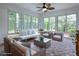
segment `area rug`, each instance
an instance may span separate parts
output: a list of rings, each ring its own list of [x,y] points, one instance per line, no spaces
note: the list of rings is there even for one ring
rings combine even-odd
[[[51,40],[51,46],[47,49],[46,50],[47,56],[76,56],[76,52],[75,49],[76,51],[75,46],[74,44],[73,46],[72,39],[68,38],[64,38],[62,42]],[[34,45],[32,45],[32,48],[37,51],[39,51],[39,49]],[[39,52],[38,55],[40,54]],[[41,50],[42,50],[42,49],[41,48]],[[32,53],[33,53],[33,52],[32,51]]]

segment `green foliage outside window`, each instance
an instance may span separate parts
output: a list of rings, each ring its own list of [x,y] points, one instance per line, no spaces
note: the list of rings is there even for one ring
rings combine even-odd
[[[44,18],[44,26],[45,30],[48,30],[49,28],[49,18]]]
[[[75,37],[76,25],[76,14],[70,14],[72,15],[60,16],[58,18],[58,22],[55,23],[55,18],[54,17],[44,18],[44,30],[55,30],[55,25],[58,24],[57,28],[58,27],[57,31],[58,30],[60,32],[68,33],[71,37]]]
[[[62,16],[58,17],[58,31],[61,32],[65,32],[65,26],[66,22],[65,21],[66,17],[65,16]]]
[[[74,14],[70,15],[64,16],[59,16],[58,21],[58,31],[63,32],[69,33],[70,36],[73,37],[75,36],[76,26],[76,15]]]
[[[9,12],[8,15],[8,33],[15,33],[15,26],[16,22],[15,24],[16,20],[16,13],[14,12]]]

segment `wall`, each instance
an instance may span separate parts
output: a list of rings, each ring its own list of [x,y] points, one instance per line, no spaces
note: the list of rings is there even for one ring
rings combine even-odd
[[[3,43],[3,38],[7,35],[8,27],[8,11],[11,10],[12,10],[19,13],[29,15],[38,17],[38,14],[32,12],[28,10],[24,9],[20,7],[14,6],[12,5],[0,4],[0,44]]]
[[[0,43],[4,42],[3,41],[3,37],[7,34],[7,10],[5,8],[1,7],[0,8],[0,22],[1,20],[0,25],[1,25],[0,28]]]

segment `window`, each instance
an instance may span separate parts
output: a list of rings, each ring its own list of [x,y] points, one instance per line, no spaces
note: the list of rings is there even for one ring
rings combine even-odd
[[[74,36],[75,35],[76,27],[76,14],[72,14],[70,15],[58,16],[57,18],[59,19],[55,20],[55,17],[48,17],[44,18],[44,30],[48,30],[55,31],[55,30],[56,24],[57,26],[57,28],[56,28],[58,31],[59,32],[63,32],[69,35],[70,36]],[[57,21],[57,22],[56,23],[56,21]]]
[[[36,30],[38,30],[38,18],[36,16]]]
[[[26,15],[24,15],[24,29],[27,29],[28,27],[28,16]]]
[[[14,33],[19,32],[20,19],[20,15],[18,13],[11,11],[9,11],[8,14],[8,33]]]
[[[15,30],[16,26],[15,28],[16,22],[16,13],[14,12],[8,12],[8,33],[15,33],[15,31],[16,29]]]
[[[55,31],[55,17],[50,17],[50,22],[49,25],[50,23],[49,27],[50,25],[50,30]]]
[[[32,17],[32,25],[31,25],[33,29],[38,29],[38,18],[36,17]]]
[[[58,18],[58,31],[60,32],[64,32],[71,36],[71,37],[75,35],[74,32],[75,34],[76,28],[76,14],[70,14],[72,15],[60,16]]]
[[[28,16],[28,29],[31,29],[31,16]]]
[[[76,14],[71,14],[73,15],[67,15],[67,32],[70,33],[71,37],[72,36],[76,35],[74,34],[76,31]]]
[[[37,29],[38,25],[38,18],[36,17],[24,15],[24,29]]]
[[[38,29],[38,18],[36,17],[29,16],[20,14],[12,11],[9,11],[8,14],[8,24],[9,22],[8,27],[8,33],[14,33],[22,31],[20,30],[32,29],[33,28],[34,29]]]
[[[44,30],[49,30],[49,18],[44,18]]]
[[[31,16],[24,15],[23,28],[24,26],[23,30],[26,29],[30,29],[31,27]]]
[[[65,32],[65,28],[66,22],[65,23],[66,19],[66,16],[59,16],[58,19],[58,31],[61,32]]]
[[[35,28],[36,26],[36,18],[34,17],[32,17],[32,28]]]
[[[44,26],[45,30],[50,30],[55,31],[55,17],[50,17],[48,18],[44,18]]]

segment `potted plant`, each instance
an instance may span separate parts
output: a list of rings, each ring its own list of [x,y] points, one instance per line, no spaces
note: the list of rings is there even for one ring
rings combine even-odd
[[[40,36],[40,41],[43,42],[44,37],[42,36]]]

